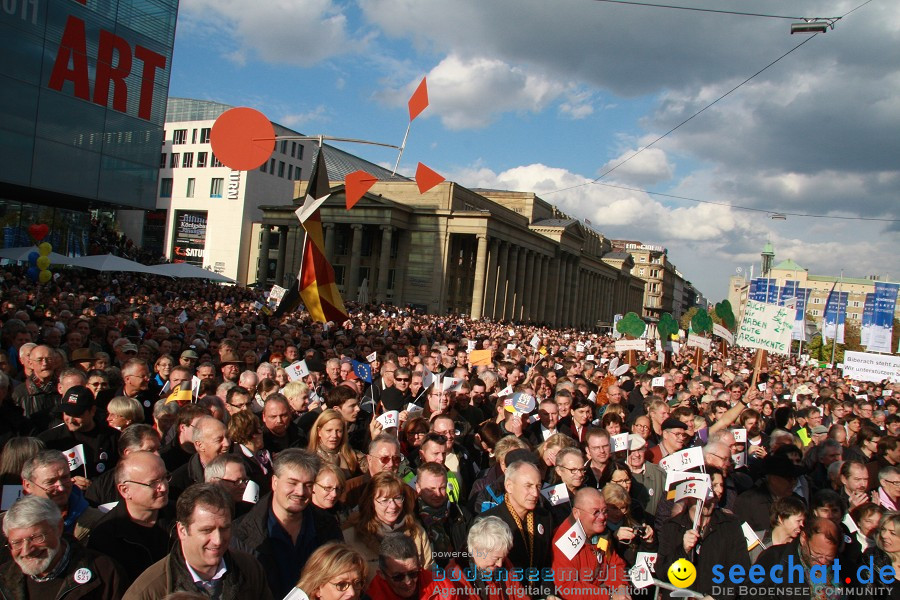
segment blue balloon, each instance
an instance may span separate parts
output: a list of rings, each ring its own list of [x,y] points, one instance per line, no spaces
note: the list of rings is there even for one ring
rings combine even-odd
[[[39,273],[39,269],[35,266],[31,266],[26,271],[26,275],[33,281],[38,281]]]
[[[28,261],[30,265],[35,266],[36,266],[36,262],[37,260],[40,256],[39,252],[35,251],[32,252],[28,254]]]

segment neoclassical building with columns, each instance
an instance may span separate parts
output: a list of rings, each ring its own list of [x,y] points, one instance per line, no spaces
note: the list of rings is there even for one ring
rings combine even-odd
[[[334,267],[337,284],[345,300],[366,300],[416,308],[432,313],[464,314],[476,319],[485,316],[500,320],[543,323],[587,329],[612,323],[614,314],[641,310],[644,282],[630,273],[634,263],[629,253],[614,252],[608,239],[531,193],[472,189],[447,181],[421,195],[414,181],[382,177],[351,210],[346,210],[343,181],[332,181],[331,195],[321,209],[327,256]],[[307,181],[297,182],[293,204],[282,206],[264,206],[259,248],[257,279],[261,284],[289,285],[299,268],[304,233],[294,212],[304,200]],[[328,164],[331,177],[339,175]]]

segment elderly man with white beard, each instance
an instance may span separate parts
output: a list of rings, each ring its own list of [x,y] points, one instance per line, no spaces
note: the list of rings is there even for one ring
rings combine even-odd
[[[58,598],[93,600],[120,600],[124,591],[124,583],[111,558],[86,549],[75,540],[64,538],[62,516],[56,504],[46,498],[30,495],[19,499],[5,515],[3,527],[13,559],[0,567],[0,596],[7,598],[33,599]]]

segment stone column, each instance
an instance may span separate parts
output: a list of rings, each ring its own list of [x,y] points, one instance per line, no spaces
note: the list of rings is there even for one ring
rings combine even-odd
[[[534,277],[535,271],[535,263],[536,253],[531,250],[526,250],[526,267],[524,285],[522,297],[521,320],[526,321],[530,320],[533,316]]]
[[[534,268],[534,277],[533,281],[534,285],[532,289],[531,300],[530,318],[535,322],[540,322],[540,303],[544,293],[544,289],[541,285],[541,279],[543,271],[543,262],[544,256],[538,253],[535,257]]]
[[[277,254],[276,270],[275,281],[277,285],[282,286],[284,285],[284,275],[286,259],[288,226],[278,226],[279,236],[279,244]]]
[[[359,287],[361,283],[358,278],[361,258],[361,249],[363,230],[363,224],[351,224],[352,236],[351,253],[349,265],[350,271],[347,276],[348,283],[345,294],[346,298],[356,301]]]
[[[393,227],[389,225],[382,225],[380,228],[382,232],[381,248],[379,258],[379,271],[377,281],[377,301],[382,302],[387,302],[388,280],[390,261],[390,252],[391,248]]]
[[[500,245],[499,239],[495,238],[491,238],[483,302],[482,316],[486,316],[490,318],[494,318],[494,308],[496,295],[497,281],[498,256]]]
[[[538,299],[536,321],[543,324],[547,319],[546,314],[546,310],[548,298],[549,262],[550,257],[543,254],[540,258],[540,270],[539,287],[537,297]]]
[[[562,253],[559,262],[560,267],[559,271],[558,292],[558,300],[556,314],[558,318],[557,326],[564,327],[568,325],[569,313],[569,282],[568,280],[570,272],[569,265],[569,258],[566,253]]]
[[[488,246],[486,234],[477,234],[477,248],[473,287],[471,303],[470,319],[481,319],[484,304],[484,300],[487,260],[487,252]]]
[[[403,292],[409,253],[410,237],[408,232],[402,229],[398,229],[398,253],[395,262],[395,272],[393,294],[392,302],[397,306],[403,306]]]
[[[516,293],[514,301],[514,307],[513,318],[521,321],[523,308],[525,292],[525,283],[527,268],[527,263],[529,251],[522,246],[519,250],[518,268],[516,282]]]
[[[336,226],[332,223],[323,223],[323,228],[325,248],[325,254],[327,259],[332,265],[334,264],[335,238]]]
[[[505,297],[505,301],[503,313],[503,319],[514,320],[514,299],[516,290],[517,272],[519,253],[519,248],[511,243],[510,246],[508,264],[508,282]]]
[[[508,262],[509,246],[508,242],[501,242],[498,257],[498,271],[493,313],[495,319],[499,320],[503,318],[508,275]]]
[[[257,276],[257,282],[266,283],[268,279],[268,265],[270,245],[270,237],[272,226],[263,224],[261,228],[261,242],[258,265]]]

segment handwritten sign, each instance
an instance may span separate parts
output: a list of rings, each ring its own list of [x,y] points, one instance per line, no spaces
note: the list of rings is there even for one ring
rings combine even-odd
[[[721,325],[713,323],[713,334],[725,340],[729,345],[733,345],[734,341],[734,336],[728,329]]]
[[[748,299],[746,305],[744,313],[735,341],[736,345],[741,347],[763,349],[773,353],[788,355],[790,351],[795,311],[790,311],[787,307],[762,303]]]
[[[711,339],[691,333],[688,337],[687,346],[690,347],[695,347],[699,348],[704,351],[709,352],[711,349]]]
[[[391,428],[395,428],[398,426],[399,418],[399,412],[395,410],[390,410],[377,417],[376,421],[381,424],[384,430]]]
[[[638,351],[646,351],[647,347],[647,341],[644,339],[638,339],[634,340],[619,340],[615,341],[615,349],[617,352],[621,352],[633,350]]]

